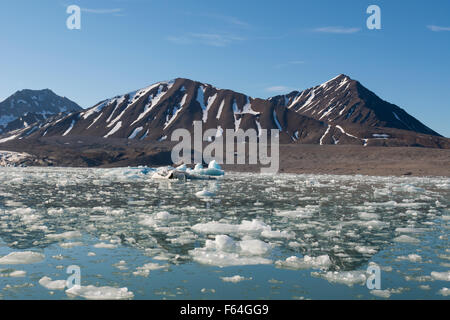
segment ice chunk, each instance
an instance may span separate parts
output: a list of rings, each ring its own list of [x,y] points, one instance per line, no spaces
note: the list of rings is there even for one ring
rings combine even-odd
[[[379,218],[379,215],[375,213],[361,212],[362,213],[358,213],[358,214],[361,219],[368,220],[375,220]]]
[[[221,267],[237,265],[246,265],[269,264],[273,262],[270,260],[259,256],[268,253],[271,249],[270,244],[254,239],[247,239],[242,241],[236,242],[230,237],[226,235],[217,235],[214,240],[206,240],[205,247],[192,250],[188,252],[196,262],[204,264],[213,265]]]
[[[221,223],[214,221],[206,223],[193,225],[192,228],[195,232],[207,234],[219,234],[223,233],[227,234],[250,235],[259,236],[267,238],[294,238],[295,234],[291,232],[285,230],[281,231],[273,231],[271,227],[260,221],[255,219],[251,221],[243,220],[240,225]]]
[[[201,198],[214,197],[215,195],[215,193],[207,190],[206,189],[202,189],[204,190],[200,191],[195,194],[196,196]]]
[[[25,277],[26,275],[26,271],[18,270],[14,271],[13,271],[8,274],[9,277]]]
[[[106,286],[100,287],[96,287],[92,285],[84,286],[75,285],[71,288],[65,291],[67,295],[72,296],[77,296],[82,297],[86,299],[93,300],[117,300],[132,299],[134,296],[133,292],[129,291],[126,287],[122,288],[117,288]]]
[[[221,277],[222,281],[227,282],[237,283],[240,282],[250,280],[252,280],[252,278],[246,278],[242,276],[238,275],[234,275],[236,276],[226,277]]]
[[[372,255],[378,252],[377,251],[375,248],[364,246],[356,246],[355,249],[358,252],[362,254],[367,254]]]
[[[117,263],[113,264],[114,267],[120,270],[126,270],[128,269],[127,264],[125,260],[122,260]]]
[[[296,256],[292,256],[286,259],[285,261],[281,260],[275,262],[276,266],[292,269],[326,269],[330,267],[332,263],[328,255],[324,255],[316,257],[312,257],[305,255],[302,259]]]
[[[241,253],[245,254],[254,255],[263,255],[267,253],[271,250],[271,246],[267,243],[256,239],[253,239],[249,240],[243,240],[239,242],[240,250],[241,248]]]
[[[417,239],[406,235],[402,235],[400,236],[393,239],[393,240],[397,242],[406,243],[416,243],[421,242]]]
[[[79,246],[81,246],[84,244],[81,242],[67,242],[65,243],[61,243],[58,245],[62,248],[68,249]]]
[[[56,240],[69,239],[73,239],[82,237],[82,234],[78,231],[70,231],[59,234],[47,234],[46,237],[50,239]]]
[[[24,251],[22,252],[12,252],[7,255],[0,258],[0,265],[4,265],[25,264],[30,264],[39,262],[45,259],[45,255],[37,252],[28,251]]]
[[[187,172],[201,175],[216,176],[222,176],[225,174],[218,163],[214,160],[209,164],[208,168],[204,169],[202,164],[196,164],[193,170],[188,169]]]
[[[422,261],[422,257],[420,255],[414,254],[410,254],[407,256],[400,256],[396,259],[400,261],[405,260],[412,262],[418,262]]]
[[[439,294],[446,297],[449,296],[450,296],[450,289],[445,287],[443,288],[442,289],[438,291],[438,295]]]
[[[450,281],[450,271],[444,272],[437,272],[433,271],[432,273],[431,271],[431,277],[436,280],[445,281]]]
[[[168,269],[169,265],[167,264],[163,265],[156,263],[147,263],[141,267],[137,267],[136,271],[132,273],[134,274],[132,275],[148,277],[147,276],[150,274],[150,271],[164,269]]]
[[[45,276],[39,280],[39,284],[44,287],[50,290],[64,290],[66,286],[66,280],[54,280],[54,281],[50,278],[46,276]]]
[[[98,248],[113,249],[117,247],[117,245],[109,243],[110,244],[106,243],[101,242],[103,243],[98,243],[93,246],[94,248]]]
[[[235,241],[230,237],[226,235],[217,235],[214,242],[209,240],[207,240],[206,245],[206,247],[213,248],[215,248],[221,251],[230,251],[235,250],[236,246]]]
[[[370,293],[375,296],[383,298],[388,298],[392,295],[391,294],[390,290],[371,290]]]
[[[359,271],[329,271],[325,273],[312,272],[311,275],[317,277],[323,278],[332,283],[338,283],[347,285],[352,286],[356,284],[364,284],[367,278],[365,272]]]
[[[220,165],[215,161],[217,160],[213,160],[209,163],[208,167],[209,169],[213,169],[222,170]]]

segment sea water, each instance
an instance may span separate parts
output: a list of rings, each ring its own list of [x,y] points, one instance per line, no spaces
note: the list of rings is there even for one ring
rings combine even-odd
[[[449,299],[450,273],[449,225],[450,219],[450,178],[385,177],[281,174],[273,175],[228,173],[217,181],[174,181],[155,179],[143,169],[0,168],[0,299],[325,299]],[[368,266],[377,266],[379,270],[379,288],[368,287]],[[66,283],[68,278],[75,275],[79,282]]]

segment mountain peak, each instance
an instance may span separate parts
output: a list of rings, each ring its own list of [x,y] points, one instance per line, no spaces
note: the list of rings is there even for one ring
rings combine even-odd
[[[39,90],[25,89],[19,90],[0,103],[0,134],[25,127],[29,124],[44,120],[49,116],[63,112],[64,113],[82,110],[82,109],[79,105],[65,97],[58,96],[58,95],[48,88]]]

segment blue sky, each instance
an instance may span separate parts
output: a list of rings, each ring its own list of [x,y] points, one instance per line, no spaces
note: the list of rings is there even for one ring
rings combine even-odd
[[[429,126],[450,138],[450,0],[422,1],[317,0],[313,1],[291,0],[266,1],[248,0],[207,1],[201,0],[39,0],[1,0],[0,5],[0,99],[2,100],[17,90],[25,88],[35,89],[50,88],[58,94],[66,96],[87,108],[106,98],[137,89],[158,81],[181,77],[185,77],[263,98],[294,90],[300,90],[322,83],[342,72],[357,80],[384,99],[400,106]],[[382,30],[368,30],[366,26],[367,6],[375,4],[381,8]],[[73,4],[82,7],[81,30],[66,29],[67,6]]]

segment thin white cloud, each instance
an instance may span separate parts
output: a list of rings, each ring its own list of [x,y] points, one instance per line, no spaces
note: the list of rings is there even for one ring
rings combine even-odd
[[[359,32],[362,29],[358,28],[347,27],[333,26],[329,26],[327,27],[323,27],[317,28],[313,30],[314,32],[323,33],[343,34],[351,34]]]
[[[287,93],[293,90],[292,89],[292,88],[285,86],[273,86],[265,88],[265,91],[272,93]]]
[[[204,13],[195,13],[187,12],[186,14],[195,16],[199,17],[203,17],[211,19],[218,20],[222,21],[226,23],[240,27],[246,27],[244,28],[250,27],[250,24],[236,17],[218,14]]]
[[[275,68],[279,69],[282,68],[290,66],[301,65],[305,63],[305,61],[299,60],[295,60],[293,61],[289,61],[285,63],[281,63],[275,66]]]
[[[167,40],[173,43],[181,45],[191,44],[194,42],[189,37],[183,36],[169,36],[168,35]]]
[[[184,44],[184,45],[188,44],[199,43],[210,46],[219,47],[224,47],[232,43],[245,40],[244,38],[232,35],[211,33],[189,33],[182,36],[171,36],[167,37],[167,40],[172,42],[176,44]]]
[[[97,9],[85,8],[81,8],[82,13],[83,12],[97,14],[115,14],[120,13],[124,10],[120,8],[106,9]]]
[[[243,21],[238,18],[232,16],[216,15],[209,15],[210,17],[218,19],[228,23],[234,25],[242,27],[248,27],[250,26],[247,22]]]
[[[445,27],[433,25],[428,25],[427,28],[432,31],[434,32],[449,31],[450,31],[450,27]]]

